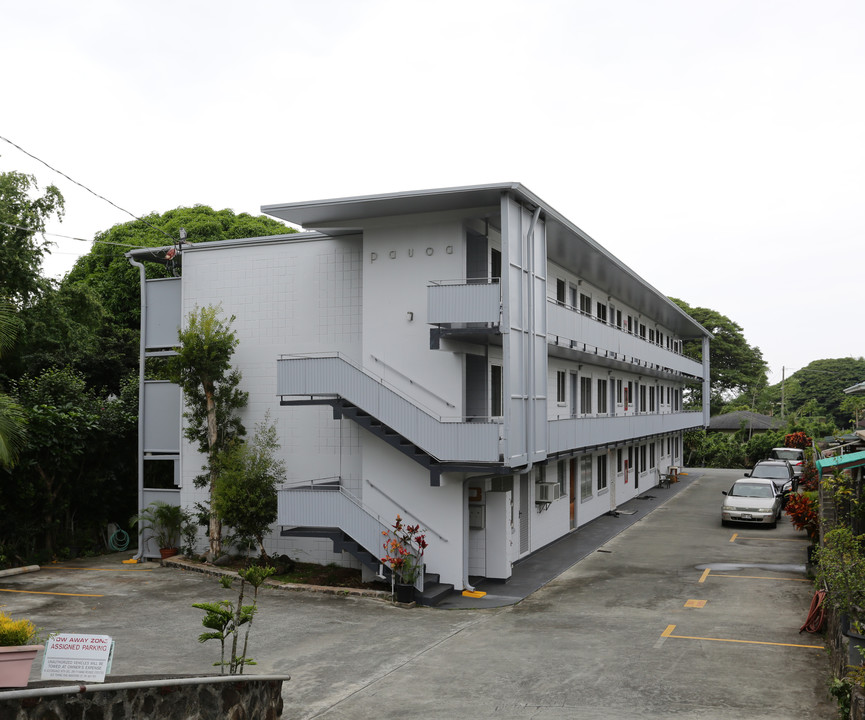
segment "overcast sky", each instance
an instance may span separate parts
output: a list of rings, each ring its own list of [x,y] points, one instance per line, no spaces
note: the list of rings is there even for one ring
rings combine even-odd
[[[1,135],[137,216],[200,203],[259,215],[261,205],[352,195],[509,181],[521,182],[667,295],[719,311],[740,325],[748,342],[761,348],[773,382],[816,359],[865,355],[860,312],[865,252],[865,3],[860,0],[779,1],[759,0],[390,1],[386,0],[227,1],[0,0],[0,61],[3,71]],[[19,170],[60,188],[67,201],[65,220],[48,226],[50,232],[86,238],[132,218],[0,141],[0,171]],[[45,274],[62,276],[90,243],[54,238],[56,245]]]

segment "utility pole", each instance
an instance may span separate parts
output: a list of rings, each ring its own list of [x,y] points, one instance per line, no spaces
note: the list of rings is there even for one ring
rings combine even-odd
[[[782,366],[782,376],[781,399],[781,420],[783,424],[785,417],[785,368],[786,367]]]

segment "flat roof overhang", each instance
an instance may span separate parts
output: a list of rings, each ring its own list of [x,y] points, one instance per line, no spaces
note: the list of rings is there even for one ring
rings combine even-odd
[[[518,182],[502,183],[370,195],[261,206],[262,212],[307,229],[330,235],[339,235],[362,232],[367,221],[379,218],[448,211],[487,208],[491,215],[500,215],[502,194],[509,194],[518,202],[532,210],[539,207],[546,226],[547,254],[552,261],[566,268],[579,268],[590,282],[627,305],[642,310],[683,339],[712,337],[711,333],[683,311],[665,295],[653,287],[579,228]]]

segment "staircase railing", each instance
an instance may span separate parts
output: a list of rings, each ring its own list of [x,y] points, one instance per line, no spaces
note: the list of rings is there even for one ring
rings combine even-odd
[[[483,422],[445,421],[420,408],[418,402],[408,399],[385,385],[378,379],[339,355],[319,356],[284,356],[277,360],[277,394],[281,396],[324,397],[340,397],[351,403],[396,432],[440,462],[496,463],[501,460],[500,442],[501,426],[498,422]]]
[[[373,555],[381,558],[385,536],[392,529],[381,518],[365,508],[360,500],[343,487],[332,484],[309,485],[283,487],[278,494],[278,514],[277,523],[282,526],[309,527],[337,527]],[[414,585],[419,590],[423,589],[423,567]]]

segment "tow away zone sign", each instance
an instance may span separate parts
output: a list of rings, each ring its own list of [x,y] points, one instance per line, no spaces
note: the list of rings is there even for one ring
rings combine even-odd
[[[52,635],[46,643],[43,658],[41,680],[70,680],[96,682],[104,682],[105,676],[110,670],[113,655],[114,643],[110,636],[70,633]]]

